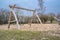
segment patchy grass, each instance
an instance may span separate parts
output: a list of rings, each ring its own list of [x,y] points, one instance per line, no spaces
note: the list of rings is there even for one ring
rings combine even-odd
[[[13,30],[9,30],[7,31],[0,31],[0,40],[60,40],[60,37],[58,36],[53,36],[49,34],[47,33],[49,32],[41,31],[43,32],[37,31],[21,31],[15,30],[11,31]]]

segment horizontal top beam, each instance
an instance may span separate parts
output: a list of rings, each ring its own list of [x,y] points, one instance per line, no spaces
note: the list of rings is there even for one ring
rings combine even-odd
[[[23,10],[30,11],[36,11],[34,10],[25,8],[21,7],[17,7],[16,5],[11,6],[13,5],[9,5],[9,7],[14,9],[14,8]]]

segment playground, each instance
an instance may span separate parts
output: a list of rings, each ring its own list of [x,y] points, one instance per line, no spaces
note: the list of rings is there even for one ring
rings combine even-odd
[[[56,1],[55,3],[56,0],[55,1],[51,1],[51,0],[50,1],[46,0],[46,2],[45,4],[45,0],[37,0],[39,1],[33,0],[28,1],[30,0],[23,0],[25,1],[19,0],[15,1],[17,0],[7,0],[6,3],[4,3],[6,2],[1,0],[1,5],[2,3],[0,11],[0,40],[60,40],[60,13],[58,5],[59,6],[60,6],[59,3],[59,1],[57,0],[58,1],[56,5]]]
[[[9,5],[10,9],[9,17],[8,17],[9,19],[8,19],[8,24],[0,25],[0,30],[22,30],[22,31],[49,31],[50,30],[50,31],[54,31],[54,30],[60,30],[60,25],[59,24],[60,23],[60,20],[57,18],[55,16],[53,17],[55,20],[57,20],[57,23],[53,23],[51,24],[51,23],[49,24],[48,22],[47,24],[43,24],[42,20],[41,20],[41,18],[39,18],[39,16],[37,15],[37,12],[36,9],[28,9],[28,8],[19,7],[15,5]],[[19,24],[19,22],[17,16],[15,12],[14,9],[21,9],[21,10],[26,10],[26,11],[29,11],[32,12],[33,15],[32,15],[32,19],[28,19],[29,20],[29,23],[26,24],[21,24],[21,23]],[[39,23],[32,23],[35,20],[34,18],[36,17],[39,22]],[[15,17],[13,18],[12,15]],[[15,23],[13,24],[13,22]],[[19,18],[20,18],[20,17]],[[13,19],[13,20],[12,19]],[[21,19],[20,19],[21,20]],[[12,20],[12,21],[11,20]],[[43,20],[44,21],[44,20]],[[59,23],[58,23],[59,22]],[[12,24],[11,24],[12,23]]]

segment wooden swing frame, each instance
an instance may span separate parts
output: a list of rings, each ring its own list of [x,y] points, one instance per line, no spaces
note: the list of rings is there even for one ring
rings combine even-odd
[[[8,30],[10,27],[10,22],[15,22],[16,20],[16,24],[19,30],[20,28],[17,17],[14,11],[14,8],[24,10],[33,12],[33,15],[37,15],[36,16],[38,19],[41,25],[42,23],[39,17],[36,12],[36,9],[32,10],[33,9],[22,8],[23,7],[18,7],[15,5],[11,6],[13,5],[9,5],[10,9],[10,11],[8,23]],[[13,21],[11,21],[11,16],[12,12],[15,18],[15,20]]]

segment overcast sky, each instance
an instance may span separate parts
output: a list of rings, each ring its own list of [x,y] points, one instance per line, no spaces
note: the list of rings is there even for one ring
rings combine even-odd
[[[17,4],[19,6],[32,9],[37,8],[38,8],[38,0],[0,0],[0,10],[1,8],[8,9],[9,9],[8,5],[11,4]],[[46,8],[46,13],[51,13],[49,12],[58,13],[60,12],[60,0],[44,0],[44,4]]]

